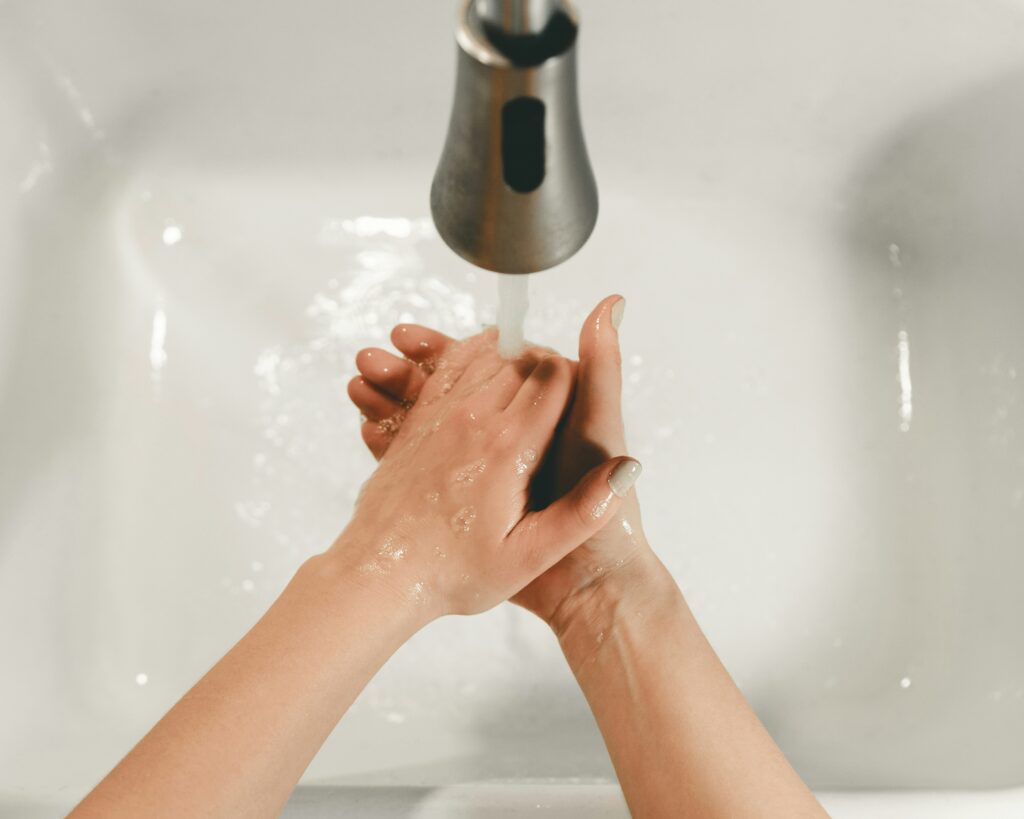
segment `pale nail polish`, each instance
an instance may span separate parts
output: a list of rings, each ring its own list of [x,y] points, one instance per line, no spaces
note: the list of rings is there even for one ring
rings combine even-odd
[[[642,472],[642,467],[639,461],[631,458],[617,464],[611,473],[608,480],[609,486],[613,493],[620,497],[626,496]]]
[[[611,322],[613,327],[618,330],[623,318],[625,306],[625,298],[621,298],[612,306],[611,313]]]

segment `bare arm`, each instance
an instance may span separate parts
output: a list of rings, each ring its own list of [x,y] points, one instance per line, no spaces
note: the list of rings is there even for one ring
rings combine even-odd
[[[826,815],[757,718],[708,643],[672,577],[652,553],[646,550],[627,566],[563,604],[553,624],[566,657],[597,719],[633,816],[639,819],[682,816],[739,819],[746,817],[821,817]]]
[[[76,819],[91,817],[174,817],[273,816],[279,814],[294,786],[324,740],[364,686],[389,656],[423,624],[419,613],[380,582],[356,582],[332,552],[304,563],[280,598],[243,639],[187,693],[114,770],[70,815]]]
[[[633,815],[638,819],[694,817],[717,819],[795,819],[826,816],[808,788],[803,784],[732,681],[697,624],[672,577],[652,552],[644,535],[637,495],[631,492],[618,509],[601,517],[605,526],[512,598],[545,620],[553,628],[598,721]],[[620,403],[621,379],[618,334],[625,306],[622,297],[612,296],[601,301],[585,322],[580,336],[580,355],[575,396],[568,419],[555,444],[553,485],[557,494],[573,484],[580,476],[607,457],[627,453]],[[443,349],[451,340],[424,327],[400,326],[393,337],[404,353],[415,360],[424,339],[429,350]],[[366,385],[387,390],[381,370],[363,359],[362,376],[349,388],[353,401],[368,415],[375,409]],[[388,441],[368,436],[367,442],[378,457],[387,450]],[[395,400],[414,401],[414,395],[396,391]]]
[[[317,750],[373,674],[418,629],[442,615],[480,613],[502,602],[600,528],[602,522],[589,511],[599,507],[615,513],[627,488],[621,476],[633,472],[631,459],[615,458],[593,469],[579,484],[542,511],[530,511],[529,486],[565,410],[573,382],[570,362],[555,355],[510,363],[495,354],[492,333],[452,346],[436,377],[409,371],[425,397],[410,413],[360,498],[352,521],[329,552],[307,561],[264,617],[153,729],[71,814],[76,819],[149,819],[153,817],[275,817]]]

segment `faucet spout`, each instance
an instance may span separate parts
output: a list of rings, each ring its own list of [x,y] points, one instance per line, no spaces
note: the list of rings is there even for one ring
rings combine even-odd
[[[431,209],[439,235],[456,253],[477,266],[500,273],[532,273],[551,268],[573,256],[588,240],[597,219],[598,194],[584,139],[578,101],[576,48],[579,20],[570,0],[465,0],[457,34],[459,49],[455,94],[448,134],[431,190]]]

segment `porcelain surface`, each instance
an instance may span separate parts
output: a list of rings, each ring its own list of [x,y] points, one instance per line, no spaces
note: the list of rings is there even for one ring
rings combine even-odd
[[[646,468],[639,488],[650,538],[683,587],[711,640],[783,748],[837,817],[1024,816],[1024,594],[1024,230],[1024,4],[1007,0],[832,0],[603,3],[582,1],[581,104],[603,208],[592,241],[568,264],[532,278],[528,337],[572,353],[579,323],[599,297],[620,291],[629,301],[622,327],[629,443]],[[495,319],[495,277],[454,257],[429,223],[428,188],[445,134],[455,62],[455,3],[425,3],[0,0],[0,584],[0,816],[55,816],[79,798],[266,608],[302,560],[332,542],[371,466],[344,392],[357,348],[384,342],[392,324],[410,319],[464,335]],[[287,815],[316,817],[347,805],[369,816],[626,815],[600,737],[550,634],[526,614],[508,605],[479,618],[442,620],[417,636],[379,674],[314,761]]]

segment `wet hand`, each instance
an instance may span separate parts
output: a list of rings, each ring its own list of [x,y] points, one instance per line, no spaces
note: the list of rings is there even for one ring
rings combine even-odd
[[[625,302],[619,296],[612,296],[601,301],[584,322],[579,344],[580,358],[572,406],[545,465],[546,474],[536,476],[547,497],[534,498],[541,506],[569,490],[583,475],[612,456],[623,456],[626,451],[621,411],[621,364],[617,332]],[[573,604],[613,576],[625,575],[632,564],[644,564],[651,553],[642,529],[637,495],[627,491],[623,502],[607,510],[599,519],[601,526],[579,542],[579,546],[520,591],[513,599],[561,631],[576,608]],[[363,426],[364,441],[378,458],[384,455],[403,421],[406,408],[415,404],[425,377],[424,372],[456,342],[434,330],[414,325],[399,325],[391,336],[396,346],[406,357],[405,361],[379,351],[362,351],[356,361],[362,375],[350,382],[349,395],[367,418]],[[633,461],[630,471],[619,476],[623,483],[635,480],[640,466]],[[527,360],[542,353],[534,348],[523,353]]]
[[[350,383],[350,394],[367,417],[362,436],[381,463],[360,494],[352,521],[332,550],[342,556],[351,571],[394,590],[402,600],[422,609],[426,617],[483,611],[509,598],[595,533],[622,503],[616,491],[633,462],[623,458],[602,462],[540,512],[531,510],[530,485],[550,449],[573,388],[573,364],[559,356],[537,352],[511,362],[497,355],[493,330],[459,343],[421,328],[399,327],[392,336],[409,361],[379,349],[361,351],[356,362],[363,376]]]

